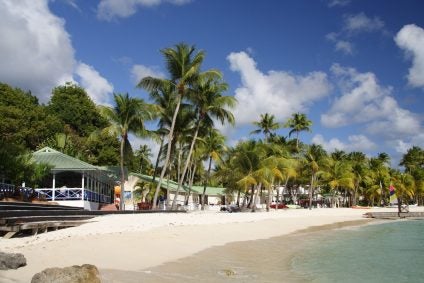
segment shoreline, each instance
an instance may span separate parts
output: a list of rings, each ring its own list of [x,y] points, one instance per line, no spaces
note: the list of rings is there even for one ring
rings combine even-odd
[[[213,247],[221,246],[234,242],[258,240],[287,235],[297,232],[308,233],[308,229],[321,229],[313,226],[330,225],[343,222],[359,220],[365,224],[374,220],[362,218],[365,211],[344,208],[335,209],[293,210],[283,210],[267,212],[247,213],[195,212],[184,214],[162,214],[114,215],[95,218],[95,221],[80,226],[42,234],[32,237],[5,239],[0,240],[0,250],[6,252],[19,252],[24,254],[27,259],[27,266],[16,270],[0,271],[1,282],[29,282],[33,275],[49,267],[62,267],[87,263],[96,265],[101,270],[139,271],[177,261]]]
[[[154,267],[136,271],[129,271],[113,269],[101,269],[100,273],[103,283],[109,283],[124,282],[128,283],[147,282],[212,282],[235,282],[231,280],[248,280],[245,282],[263,282],[261,278],[255,278],[256,275],[248,274],[252,272],[255,267],[256,263],[254,262],[247,263],[241,267],[240,261],[234,266],[235,259],[241,260],[247,259],[246,255],[253,253],[257,259],[261,259],[261,253],[270,246],[277,245],[280,250],[284,250],[284,253],[279,254],[279,272],[284,271],[284,282],[304,283],[309,281],[294,272],[291,267],[292,260],[298,253],[303,251],[303,247],[297,245],[300,235],[304,241],[314,240],[317,236],[337,230],[342,229],[348,229],[360,227],[367,225],[376,225],[388,222],[371,219],[362,219],[358,220],[352,220],[317,226],[313,226],[287,234],[264,239],[251,240],[230,242],[219,246],[213,246],[182,258],[172,261],[166,262]],[[202,269],[202,266],[208,266],[208,270],[195,270]],[[279,278],[275,278],[275,282],[280,282]],[[264,266],[264,270],[270,268],[269,266]]]

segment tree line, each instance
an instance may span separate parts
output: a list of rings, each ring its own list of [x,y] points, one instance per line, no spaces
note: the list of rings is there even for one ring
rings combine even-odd
[[[302,186],[308,186],[310,207],[316,191],[335,199],[342,196],[343,206],[388,204],[389,186],[393,185],[400,200],[422,204],[424,192],[424,151],[415,145],[404,155],[400,164],[405,170],[390,168],[390,157],[383,152],[372,158],[361,152],[326,151],[319,145],[302,143],[299,137],[302,131],[311,131],[312,122],[302,113],[295,113],[283,124],[277,123],[274,116],[268,113],[261,114],[259,121],[252,121],[256,129],[250,134],[255,135],[261,134],[260,138],[241,141],[234,147],[226,146],[225,137],[217,128],[217,123],[232,125],[236,121],[231,111],[237,102],[233,96],[225,95],[228,86],[219,70],[214,69],[202,70],[205,52],[182,43],[161,50],[168,74],[166,78],[148,77],[142,78],[136,86],[148,91],[149,101],[131,96],[127,93],[114,93],[114,106],[97,106],[92,102],[83,88],[71,83],[54,88],[49,102],[43,106],[31,93],[0,83],[0,108],[3,114],[0,121],[1,139],[0,155],[4,161],[0,166],[1,177],[17,184],[25,179],[37,186],[37,178],[47,169],[31,163],[28,153],[44,146],[49,146],[95,165],[119,165],[121,170],[121,182],[124,182],[124,166],[130,171],[153,175],[154,181],[150,186],[151,202],[155,208],[165,178],[175,180],[178,184],[177,194],[186,185],[200,184],[205,187],[200,201],[203,209],[206,186],[225,186],[229,196],[237,195],[236,204],[254,209],[256,200],[266,194],[268,210],[272,197],[282,199],[272,195],[274,187],[285,186],[290,193],[290,201],[297,201],[296,189]],[[143,137],[153,138],[161,147],[153,165],[150,161],[151,151],[145,144],[133,152],[127,136],[131,133]],[[288,136],[278,136],[275,131],[281,127],[290,128]],[[146,121],[157,121],[155,129],[147,129]],[[239,198],[245,196],[241,204]],[[172,207],[177,205],[175,198]]]

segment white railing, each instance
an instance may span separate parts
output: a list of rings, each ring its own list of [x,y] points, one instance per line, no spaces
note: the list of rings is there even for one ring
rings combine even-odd
[[[64,200],[81,200],[83,191],[81,188],[58,188],[54,190],[51,188],[40,188],[35,190],[39,197],[39,198],[49,200],[59,201]],[[93,202],[104,203],[110,203],[111,199],[111,196],[101,194],[85,189],[84,192],[84,200]]]

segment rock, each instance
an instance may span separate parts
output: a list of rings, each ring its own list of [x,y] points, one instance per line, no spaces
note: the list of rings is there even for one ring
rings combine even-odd
[[[8,253],[0,252],[0,270],[15,269],[26,265],[26,260],[23,254],[17,253]]]
[[[95,265],[85,264],[81,266],[74,266],[62,268],[48,268],[39,273],[35,274],[32,278],[31,283],[100,283],[99,271]]]

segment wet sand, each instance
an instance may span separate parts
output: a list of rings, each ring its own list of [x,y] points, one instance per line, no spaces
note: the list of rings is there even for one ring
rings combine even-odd
[[[330,233],[336,229],[359,226],[374,222],[371,218],[351,221],[341,222],[319,226],[314,226],[294,232],[288,235],[259,240],[235,242],[216,247],[212,247],[182,259],[139,271],[127,271],[111,269],[101,269],[102,282],[108,283],[123,282],[133,283],[140,282],[219,282],[291,282],[297,283],[309,281],[301,275],[294,273],[291,266],[293,257],[302,252],[304,247],[303,243],[316,240],[317,236],[321,236],[325,233]]]

